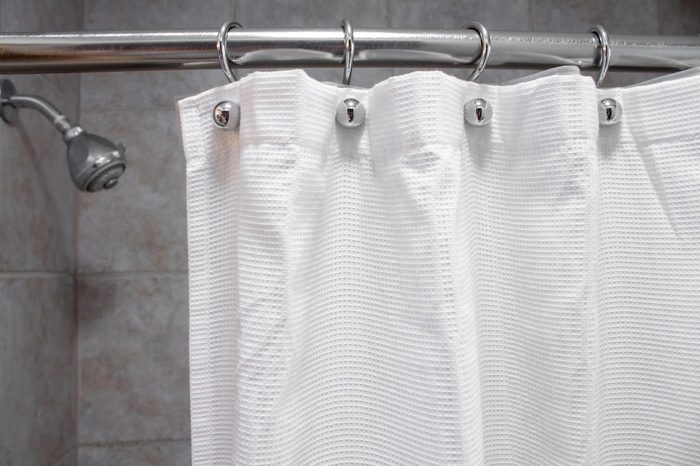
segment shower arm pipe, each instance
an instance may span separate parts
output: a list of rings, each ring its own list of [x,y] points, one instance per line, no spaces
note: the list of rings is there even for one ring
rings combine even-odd
[[[0,104],[5,105],[9,105],[15,108],[27,108],[36,110],[48,119],[62,135],[63,135],[74,126],[69,119],[52,104],[48,101],[40,97],[31,95],[19,95],[15,94],[0,100]]]
[[[217,30],[207,31],[81,32],[69,33],[22,33],[0,34],[0,74],[27,74],[77,72],[158,70],[219,69],[216,46]],[[359,67],[457,68],[472,65],[478,57],[481,45],[478,34],[472,30],[354,29],[355,53],[353,65]],[[344,34],[341,27],[330,29],[269,29],[235,28],[227,33],[227,46],[232,69],[311,67],[342,67],[344,51]],[[575,65],[585,70],[597,68],[598,41],[591,33],[569,33],[499,32],[491,33],[492,50],[487,68],[538,69],[564,65]],[[611,35],[609,39],[612,52],[610,69],[626,71],[670,71],[700,66],[700,36],[647,36]]]

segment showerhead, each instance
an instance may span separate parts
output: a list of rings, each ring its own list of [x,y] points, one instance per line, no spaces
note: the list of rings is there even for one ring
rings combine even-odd
[[[66,132],[74,135],[63,136],[67,146],[67,152],[68,164],[71,176],[76,186],[82,191],[93,192],[111,188],[115,186],[126,167],[125,154],[125,148],[123,144],[116,144],[105,138],[85,132],[79,127],[74,127]]]
[[[16,119],[15,109],[20,108],[31,108],[36,110],[52,121],[57,130],[62,133],[63,139],[67,146],[67,155],[70,174],[76,187],[82,191],[94,192],[114,187],[126,168],[125,148],[123,144],[116,144],[105,138],[86,132],[79,126],[73,125],[67,117],[60,112],[49,102],[39,97],[26,95],[17,95],[11,81],[3,80],[0,84],[0,117],[8,123],[14,123]]]

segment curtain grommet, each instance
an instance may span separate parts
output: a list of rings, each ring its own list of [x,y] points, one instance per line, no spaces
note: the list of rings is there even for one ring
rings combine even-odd
[[[216,127],[225,130],[231,130],[237,128],[240,122],[240,108],[236,103],[229,101],[222,101],[217,104],[214,109],[212,115],[213,121]]]
[[[464,121],[471,126],[478,127],[482,127],[490,124],[493,114],[493,110],[491,104],[484,99],[480,98],[469,100],[464,106]]]
[[[342,127],[353,128],[363,125],[366,115],[365,109],[361,102],[352,98],[348,98],[339,103],[336,113],[336,120]]]
[[[622,117],[623,111],[622,106],[614,99],[610,98],[606,98],[599,101],[598,109],[599,121],[601,126],[610,126],[619,123]]]

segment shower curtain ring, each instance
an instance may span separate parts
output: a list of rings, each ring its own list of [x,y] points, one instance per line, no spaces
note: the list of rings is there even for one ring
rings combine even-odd
[[[354,58],[354,35],[352,26],[350,20],[344,18],[341,23],[341,27],[343,28],[344,36],[344,47],[343,62],[344,64],[343,85],[349,85],[351,81],[352,69]]]
[[[594,59],[600,68],[600,72],[595,85],[599,88],[601,87],[607,74],[610,63],[611,55],[611,48],[610,48],[608,35],[605,29],[602,25],[595,25],[588,30],[595,36],[598,43],[596,47],[596,55]]]
[[[476,81],[480,75],[481,75],[485,68],[489,59],[491,51],[491,41],[489,32],[483,24],[479,22],[473,22],[466,26],[465,29],[470,29],[476,31],[479,36],[481,44],[481,48],[477,63],[474,70],[472,72],[467,78],[468,81]]]
[[[230,83],[238,80],[238,79],[231,69],[227,51],[227,35],[230,30],[234,28],[239,28],[243,26],[235,21],[225,21],[220,28],[217,37],[217,51],[220,66]]]

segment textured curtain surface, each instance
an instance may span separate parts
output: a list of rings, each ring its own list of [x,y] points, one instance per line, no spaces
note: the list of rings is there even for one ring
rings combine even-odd
[[[186,159],[189,244],[192,443],[194,465],[496,465],[559,465],[700,464],[700,75],[685,73],[663,81],[621,89],[596,89],[590,77],[556,72],[503,86],[469,83],[434,70],[393,77],[369,89],[345,88],[314,80],[301,71],[263,72],[179,102]],[[335,120],[337,104],[345,98],[357,98],[368,110],[363,126],[343,128]],[[224,131],[211,122],[214,106],[225,99],[241,104],[241,130]],[[493,106],[492,124],[478,128],[463,123],[463,104],[479,96]],[[599,126],[598,101],[609,96],[619,101],[624,111],[620,124]]]

